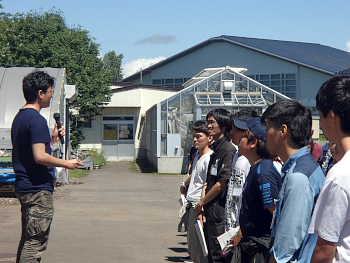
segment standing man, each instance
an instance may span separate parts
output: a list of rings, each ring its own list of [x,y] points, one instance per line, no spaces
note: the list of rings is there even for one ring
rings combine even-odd
[[[192,127],[193,131],[193,135],[194,147],[198,150],[199,154],[195,158],[198,160],[195,160],[191,175],[187,178],[181,186],[183,188],[188,187],[186,198],[188,203],[187,204],[186,212],[188,215],[186,225],[187,230],[188,254],[194,263],[207,263],[207,257],[203,253],[202,247],[196,231],[195,225],[197,222],[197,216],[194,210],[195,205],[199,202],[202,196],[202,190],[207,178],[208,166],[210,159],[210,157],[213,152],[210,146],[212,138],[209,134],[205,120],[197,120]]]
[[[206,223],[204,225],[204,229],[208,250],[208,258],[209,262],[225,262],[225,258],[221,257],[221,248],[219,243],[217,237],[225,232],[225,215],[226,193],[226,185],[231,175],[232,161],[236,150],[230,142],[230,132],[232,125],[231,115],[227,110],[220,108],[210,111],[206,117],[208,126],[209,135],[211,135],[215,141],[213,148],[214,153],[211,156],[208,168],[207,181],[206,185],[203,189],[205,195],[197,204],[195,208],[196,213],[198,216],[203,208],[206,219]]]
[[[251,263],[249,262],[261,263],[265,262],[271,235],[271,231],[270,227],[275,206],[274,200],[277,199],[281,186],[281,176],[270,158],[270,155],[263,140],[266,133],[265,127],[261,122],[261,117],[255,117],[245,122],[237,119],[234,120],[234,126],[245,131],[239,143],[239,153],[243,155],[248,159],[251,166],[249,173],[244,184],[242,198],[242,206],[240,214],[240,229],[237,234],[231,241],[234,245],[233,249],[235,249],[233,262]]]
[[[311,262],[350,262],[350,174],[349,170],[350,154],[350,77],[334,77],[322,85],[316,97],[316,104],[320,117],[320,124],[325,135],[331,142],[335,143],[340,155],[342,159],[334,165],[327,175],[315,207],[308,233],[318,234],[318,238]]]
[[[56,125],[51,137],[50,136],[46,120],[40,113],[40,109],[49,107],[53,92],[54,79],[46,73],[42,71],[34,71],[23,78],[23,92],[26,103],[20,110],[14,119],[12,124],[11,135],[13,148],[12,155],[13,166],[16,175],[15,186],[15,193],[21,204],[22,224],[22,233],[17,254],[17,262],[40,262],[42,253],[46,250],[53,214],[53,197],[55,174],[54,167],[63,167],[69,169],[76,169],[78,165],[84,165],[78,160],[64,160],[56,158],[51,155],[51,143],[56,143],[59,139],[59,133]],[[60,135],[64,135],[63,131]]]
[[[276,209],[272,224],[271,240],[270,245],[270,263],[295,261],[302,262],[310,262],[313,250],[317,240],[317,234],[307,234],[308,227],[310,223],[313,209],[324,180],[323,172],[313,157],[309,154],[307,145],[311,136],[311,130],[312,120],[311,111],[296,101],[292,100],[284,100],[276,103],[267,108],[262,117],[262,122],[266,124],[266,131],[265,140],[267,141],[266,145],[270,154],[278,155],[284,163],[281,171],[282,185],[276,204]]]

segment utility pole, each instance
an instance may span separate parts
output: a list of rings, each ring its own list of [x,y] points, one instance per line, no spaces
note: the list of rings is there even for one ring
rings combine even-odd
[[[140,84],[142,84],[142,67],[140,70]]]

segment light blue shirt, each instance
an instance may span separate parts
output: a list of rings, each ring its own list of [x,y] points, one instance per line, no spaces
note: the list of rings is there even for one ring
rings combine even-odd
[[[273,255],[278,263],[284,263],[289,261],[306,262],[310,262],[317,239],[317,235],[307,233],[315,203],[322,186],[325,177],[321,169],[312,156],[309,154],[307,145],[292,155],[283,166],[281,171],[282,181],[282,187],[276,202],[276,206],[275,215],[273,219],[270,248],[271,246],[270,254]]]

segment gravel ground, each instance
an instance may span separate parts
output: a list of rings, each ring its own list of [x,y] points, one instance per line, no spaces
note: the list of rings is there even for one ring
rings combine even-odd
[[[68,185],[61,185],[56,187],[54,193],[54,200],[59,199],[63,196],[70,191],[73,186],[80,183],[80,179],[71,177],[70,180],[70,184]],[[3,205],[15,205],[19,204],[19,202],[17,198],[13,197],[0,197],[0,206]]]

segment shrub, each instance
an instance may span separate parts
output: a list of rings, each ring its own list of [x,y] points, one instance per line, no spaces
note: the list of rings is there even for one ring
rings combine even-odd
[[[88,150],[88,156],[91,156],[93,163],[93,165],[97,165],[101,166],[106,165],[107,161],[107,158],[105,156],[105,152],[106,151],[102,150],[100,152],[95,148]]]

